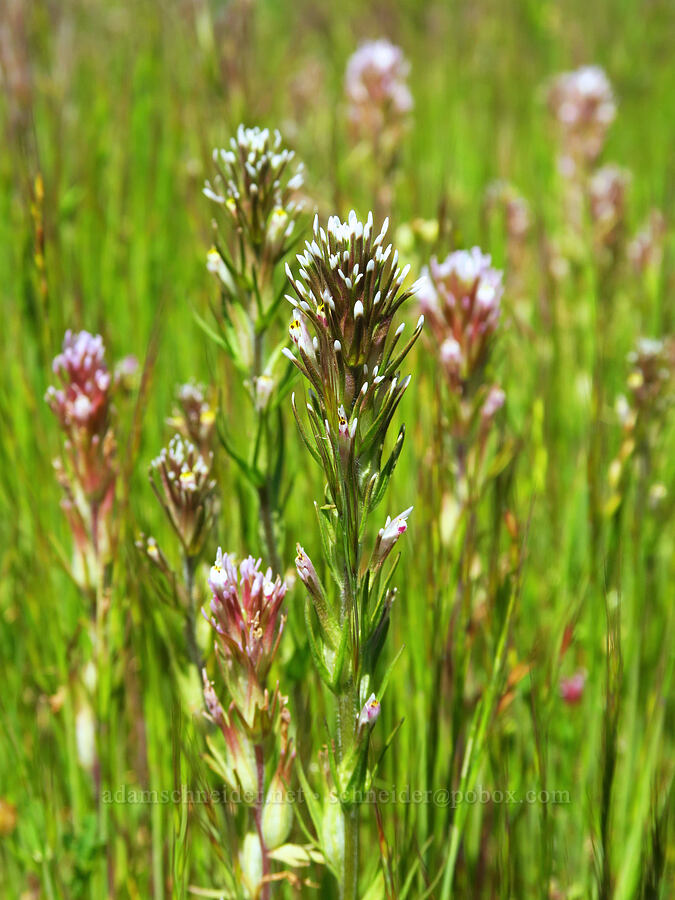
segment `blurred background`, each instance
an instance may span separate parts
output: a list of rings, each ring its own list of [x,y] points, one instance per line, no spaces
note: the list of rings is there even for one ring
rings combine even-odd
[[[140,368],[118,401],[123,530],[111,598],[118,637],[108,723],[117,751],[113,764],[117,784],[158,789],[208,777],[199,768],[199,737],[183,701],[192,689],[171,652],[175,613],[161,601],[133,542],[141,530],[170,545],[170,533],[147,483],[147,466],[165,442],[177,385],[193,377],[214,386],[237,441],[250,440],[242,396],[230,366],[194,319],[208,319],[216,290],[204,263],[213,239],[209,204],[202,194],[214,147],[225,146],[240,123],[278,128],[304,165],[308,207],[321,215],[367,214],[379,196],[394,239],[416,277],[432,255],[479,244],[506,273],[505,328],[495,364],[507,395],[503,466],[482,516],[494,545],[487,569],[498,566],[507,509],[528,533],[527,560],[508,660],[509,684],[488,756],[486,780],[503,787],[568,790],[572,802],[553,811],[534,807],[474,812],[456,896],[582,898],[596,896],[594,838],[602,789],[606,712],[604,602],[594,606],[594,578],[604,561],[590,557],[586,448],[593,422],[590,398],[597,333],[594,311],[609,276],[593,264],[593,251],[564,221],[556,132],[545,98],[553,75],[591,62],[606,69],[618,106],[602,157],[631,171],[623,228],[632,237],[654,207],[672,220],[675,185],[675,9],[669,0],[388,2],[236,0],[3,0],[0,9],[0,311],[0,666],[0,894],[21,898],[95,896],[102,849],[89,777],[77,756],[75,674],[86,654],[83,600],[65,569],[71,540],[51,466],[61,438],[43,398],[67,327],[103,334],[110,363],[132,355]],[[642,521],[630,510],[623,521],[626,580],[621,588],[624,684],[612,849],[617,864],[610,897],[638,897],[644,888],[646,846],[672,809],[673,733],[673,535],[670,499],[664,512]],[[397,578],[402,587],[392,627],[391,654],[406,643],[389,689],[383,734],[405,719],[380,776],[385,783],[435,787],[440,763],[430,764],[427,741],[449,739],[429,736],[430,710],[445,700],[433,690],[428,651],[433,606],[442,587],[443,523],[453,519],[452,496],[427,475],[438,415],[433,364],[422,340],[408,364],[415,377],[399,415],[409,432],[387,513],[418,504]],[[217,890],[229,850],[219,816],[174,805],[115,805],[109,827],[118,897],[187,896],[188,885]],[[363,146],[351,140],[345,112],[344,73],[349,57],[363,41],[381,36],[401,47],[409,63],[414,108],[381,199],[382,172]],[[623,440],[613,400],[626,389],[627,357],[637,337],[672,333],[675,317],[672,231],[668,231],[658,271],[640,272],[626,263],[611,279],[611,315],[603,374],[607,403],[602,418],[607,468]],[[385,833],[396,867],[397,896],[429,896],[444,856],[447,813],[408,806],[385,811]],[[283,518],[282,561],[291,570],[296,539],[317,550],[311,502],[321,491],[320,474],[308,465],[289,415],[287,478],[292,491]],[[241,555],[247,549],[246,498],[231,461],[219,462],[223,505],[205,558],[212,559],[219,544]],[[301,610],[291,592],[284,668],[297,722],[303,723],[313,684]],[[528,203],[530,227],[515,257],[503,219],[490,211],[489,186],[506,179]],[[675,472],[672,422],[654,449],[655,478],[671,497]],[[560,675],[588,674],[583,702],[567,706],[557,690]],[[372,823],[365,852],[379,861],[378,832]],[[486,658],[497,636],[486,605]],[[673,841],[658,844],[672,874]],[[307,896],[332,896],[326,884]]]

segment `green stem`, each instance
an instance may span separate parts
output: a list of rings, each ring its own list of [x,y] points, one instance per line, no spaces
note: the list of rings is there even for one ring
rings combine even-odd
[[[194,575],[197,561],[196,557],[183,554],[183,576],[187,599],[187,603],[185,627],[185,634],[186,644],[191,662],[195,665],[200,683],[202,675],[201,675],[204,663],[196,635],[196,623],[194,597]]]
[[[359,844],[359,806],[356,804],[343,811],[344,817],[344,860],[342,877],[339,885],[340,895],[340,900],[358,900]],[[354,740],[356,713],[356,707],[352,682],[338,695],[338,744],[337,748],[338,764],[350,751]]]

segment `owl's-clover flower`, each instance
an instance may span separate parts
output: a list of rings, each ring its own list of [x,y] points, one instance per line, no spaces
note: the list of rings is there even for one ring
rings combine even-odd
[[[568,705],[577,705],[581,700],[583,696],[587,675],[586,670],[580,670],[569,677],[561,678],[559,685],[560,695],[563,701]]]
[[[293,165],[295,153],[284,146],[279,132],[257,127],[249,128],[240,125],[228,148],[213,150],[213,159],[217,172],[213,179],[205,182],[204,195],[228,212],[243,248],[252,248],[258,261],[273,264],[287,252],[301,208],[300,191],[303,185],[303,164]],[[216,261],[209,257],[209,268],[216,272]],[[221,279],[226,281],[228,277],[227,270],[221,274]]]
[[[491,387],[481,408],[481,418],[486,425],[492,421],[498,412],[504,405],[506,397],[504,392],[497,384]]]
[[[675,369],[675,338],[665,339],[655,339],[642,337],[637,343],[635,350],[630,353],[628,359],[631,369],[628,379],[628,384],[636,411],[643,416],[661,412],[674,400],[673,392]]]
[[[652,209],[644,223],[628,246],[627,253],[629,260],[638,272],[644,272],[652,268],[658,268],[662,261],[664,243],[667,231],[666,222],[662,212],[658,209]]]
[[[82,588],[94,588],[99,582],[103,567],[108,561],[113,543],[112,516],[117,470],[115,464],[116,446],[111,422],[112,404],[112,379],[106,363],[103,341],[100,335],[94,336],[85,331],[74,333],[68,329],[64,338],[62,352],[54,359],[53,370],[61,382],[61,387],[49,386],[45,399],[58,420],[66,439],[63,457],[54,461],[56,476],[64,491],[62,503],[75,543],[73,575]]]
[[[604,145],[607,132],[616,115],[616,105],[611,85],[604,70],[596,65],[586,65],[574,71],[559,74],[553,81],[548,92],[549,107],[557,122],[561,135],[562,150],[561,167],[563,175],[574,175],[580,165],[585,167],[597,159]]]
[[[505,180],[500,179],[491,183],[485,191],[485,205],[488,212],[500,210],[503,214],[506,233],[509,239],[515,242],[523,241],[532,227],[532,215],[528,202],[516,189],[512,184]]]
[[[210,622],[218,634],[224,655],[254,674],[259,683],[263,685],[277,650],[285,622],[285,616],[281,614],[281,606],[288,588],[278,575],[273,581],[272,569],[261,571],[261,561],[249,556],[241,561],[238,568],[233,558],[218,547],[216,559],[211,569],[208,582],[212,593]]]
[[[468,250],[453,251],[442,263],[432,257],[428,269],[424,270],[417,296],[420,307],[430,324],[443,367],[453,390],[461,393],[471,379],[481,372],[487,362],[494,334],[499,322],[501,297],[503,293],[502,272],[492,267],[490,256],[482,253],[478,246]]]
[[[379,530],[376,542],[371,565],[373,572],[376,572],[382,565],[399,539],[407,531],[407,519],[414,508],[412,506],[399,514],[393,519],[387,517],[384,527]]]
[[[371,693],[369,697],[359,713],[358,722],[359,729],[368,728],[372,728],[379,717],[381,710],[381,706],[375,694]]]
[[[344,84],[348,107],[349,122],[356,136],[372,138],[385,132],[398,131],[406,122],[413,108],[413,99],[407,83],[410,67],[401,49],[384,38],[362,44],[350,58],[347,64]]]
[[[100,335],[94,336],[85,331],[74,333],[69,330],[65,334],[62,352],[54,358],[53,371],[61,380],[62,388],[49,387],[46,394],[47,402],[59,421],[68,441],[68,447],[81,488],[87,497],[101,497],[108,488],[113,475],[105,444],[109,432],[111,403],[111,376],[105,362],[103,341]]]
[[[598,239],[602,244],[609,245],[613,244],[619,236],[624,220],[626,192],[630,182],[630,172],[614,164],[610,164],[600,168],[594,172],[589,182],[589,200],[591,217],[596,228]]]
[[[297,296],[286,296],[295,309],[289,330],[296,351],[285,348],[284,353],[300,370],[311,386],[309,411],[318,449],[311,452],[319,462],[327,434],[330,443],[340,443],[342,456],[349,457],[349,447],[358,446],[361,464],[365,465],[372,448],[381,448],[382,437],[411,378],[400,378],[399,366],[419,336],[424,320],[421,316],[409,341],[399,350],[398,345],[405,326],[392,327],[393,316],[413,292],[403,287],[410,267],[400,267],[398,253],[390,244],[384,245],[388,222],[375,235],[371,213],[363,224],[352,210],[346,223],[334,216],[329,218],[325,229],[314,219],[314,238],[297,258],[300,265],[299,276],[295,279],[287,265],[287,274]]]
[[[215,407],[209,391],[202,385],[193,380],[179,386],[176,395],[176,405],[171,416],[166,423],[185,439],[193,443],[199,450],[205,460],[213,448],[213,438],[215,429],[216,417]]]
[[[215,501],[216,481],[211,477],[212,453],[205,459],[193,444],[179,435],[175,435],[152,463],[150,470],[150,480],[154,491],[163,507],[187,557],[194,558],[200,553],[213,521]]]

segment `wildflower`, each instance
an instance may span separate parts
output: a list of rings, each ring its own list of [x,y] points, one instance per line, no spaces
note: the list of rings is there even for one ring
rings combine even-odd
[[[634,267],[638,271],[645,271],[651,268],[657,268],[661,263],[663,255],[663,249],[666,232],[666,223],[663,214],[657,209],[653,209],[645,222],[628,246],[628,257]]]
[[[211,476],[212,455],[205,459],[193,444],[176,434],[169,444],[151,464],[150,475],[151,483],[188,557],[196,557],[202,548],[213,520],[215,491],[216,485]]]
[[[402,332],[402,326],[392,334],[391,324],[396,311],[413,293],[403,287],[409,268],[398,267],[398,252],[384,243],[388,222],[375,237],[371,213],[363,224],[352,210],[346,223],[330,216],[325,231],[314,218],[314,240],[306,242],[304,254],[298,255],[300,274],[298,280],[286,269],[297,298],[287,297],[296,310],[291,333],[297,348],[296,355],[287,350],[288,356],[306,377],[316,392],[315,411],[319,422],[327,421],[329,428],[353,435],[357,423],[364,428],[378,420],[387,423],[407,386],[409,379],[398,380],[397,368],[418,337],[424,321],[420,319],[412,336],[402,351],[396,353],[395,349]]]
[[[549,107],[556,119],[561,133],[563,155],[561,161],[563,174],[573,175],[579,165],[586,166],[598,157],[603,147],[607,132],[616,115],[616,106],[611,86],[605,72],[598,66],[583,66],[577,70],[560,74],[553,81],[548,94]]]
[[[112,508],[116,479],[114,434],[111,425],[111,376],[106,364],[102,338],[84,331],[77,333],[66,331],[62,352],[54,358],[53,369],[61,382],[61,387],[48,387],[46,400],[59,422],[66,436],[64,457],[54,462],[57,477],[64,491],[63,505],[75,542],[74,576],[83,587],[94,587],[98,582],[102,566],[108,560],[112,542]]]
[[[589,183],[589,197],[591,216],[596,226],[601,243],[610,244],[615,242],[623,222],[626,191],[631,178],[627,171],[615,165],[607,165],[597,170],[592,176]]]
[[[199,450],[203,458],[207,460],[213,448],[213,438],[216,420],[216,414],[210,392],[202,385],[192,380],[178,387],[175,406],[171,417],[167,420],[167,424],[178,432],[184,439],[193,443]]]
[[[374,571],[378,570],[400,538],[407,531],[407,519],[414,507],[410,507],[392,519],[388,516],[384,527],[379,530],[376,542],[372,566]]]
[[[495,385],[490,389],[481,409],[481,415],[484,422],[488,422],[492,420],[497,413],[503,406],[505,402],[505,393],[500,387]]]
[[[139,362],[136,356],[130,354],[118,361],[114,369],[114,382],[115,386],[128,393],[132,391],[137,386],[139,375]]]
[[[272,376],[264,373],[259,376],[254,376],[253,381],[254,397],[256,410],[260,412],[266,409],[272,394],[276,385],[275,380]]]
[[[420,307],[427,318],[439,347],[441,360],[451,385],[458,391],[473,376],[484,367],[488,357],[492,338],[500,318],[500,303],[503,291],[502,273],[491,266],[491,258],[475,246],[471,251],[462,250],[451,253],[441,264],[433,257],[428,269],[423,272],[422,285],[417,295]]]
[[[413,99],[407,84],[410,67],[401,49],[384,39],[363,43],[349,59],[345,75],[345,89],[348,105],[348,116],[354,132],[357,136],[373,136],[388,131],[398,130],[406,121],[413,107]]]
[[[219,636],[225,654],[254,673],[259,682],[263,682],[268,672],[280,641],[285,619],[279,612],[286,593],[286,586],[278,576],[272,581],[272,570],[260,571],[261,561],[250,556],[240,562],[238,571],[233,558],[219,548],[215,562],[210,571],[209,584],[212,593],[210,621]]]
[[[372,727],[379,717],[381,709],[380,704],[373,692],[362,708],[358,718],[358,724],[360,728],[368,727]]]
[[[671,385],[675,368],[675,340],[652,339],[643,337],[638,342],[635,350],[629,354],[628,360],[632,368],[627,382],[632,394],[634,406],[642,413],[657,411],[672,399],[668,390]]]
[[[235,138],[231,139],[229,148],[213,150],[213,161],[218,172],[212,181],[206,181],[204,195],[227,211],[244,246],[252,248],[257,258],[275,262],[287,251],[301,207],[299,191],[303,184],[303,168],[301,164],[292,168],[295,153],[283,146],[280,132],[257,128],[247,128],[240,124]],[[224,271],[215,256],[209,254],[208,266],[226,283],[230,281],[229,272]]]
[[[560,695],[564,702],[569,705],[575,705],[579,703],[583,695],[586,679],[586,671],[580,670],[572,676],[568,678],[562,678],[560,681]]]

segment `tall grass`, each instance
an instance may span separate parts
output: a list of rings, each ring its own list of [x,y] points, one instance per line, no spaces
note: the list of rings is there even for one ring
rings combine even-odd
[[[370,751],[379,798],[361,810],[360,895],[369,897],[668,898],[675,876],[673,852],[674,416],[628,434],[615,400],[630,393],[628,356],[638,336],[667,336],[675,327],[672,221],[668,225],[662,264],[638,274],[624,257],[605,262],[586,222],[580,234],[568,228],[544,86],[555,73],[589,61],[605,66],[619,107],[602,157],[632,170],[624,227],[627,240],[655,206],[672,220],[675,176],[675,12],[666,0],[583,3],[414,2],[329,4],[200,0],[31,3],[10,0],[0,8],[3,142],[0,151],[0,418],[0,661],[0,894],[9,897],[175,897],[233,895],[237,809],[214,801],[190,802],[180,791],[223,788],[204,760],[208,732],[197,675],[185,652],[179,590],[155,571],[134,544],[140,532],[153,535],[178,569],[179,548],[147,481],[147,466],[167,442],[176,386],[192,377],[213,385],[231,437],[242,448],[252,440],[246,392],[230,361],[197,323],[210,320],[218,291],[205,268],[213,211],[201,193],[214,146],[224,146],[240,122],[278,127],[306,167],[308,196],[322,218],[354,208],[364,218],[377,199],[378,171],[349,139],[341,84],[347,59],[364,37],[388,36],[410,59],[414,125],[403,138],[388,197],[395,243],[416,277],[431,256],[479,244],[507,274],[502,325],[489,370],[508,398],[489,449],[490,473],[467,518],[461,510],[453,477],[454,446],[437,360],[424,334],[406,362],[414,378],[397,414],[408,432],[383,515],[416,506],[405,535],[382,673],[395,658]],[[106,749],[100,785],[80,760],[77,723],[87,700],[83,673],[92,654],[90,605],[68,574],[71,541],[52,468],[61,435],[43,398],[66,327],[103,334],[110,364],[132,353],[141,363],[137,380],[116,395],[119,544],[107,593],[107,680],[96,707],[98,740]],[[312,667],[299,584],[287,594],[288,623],[274,673],[289,698],[301,777],[316,790],[332,707]],[[285,408],[284,497],[277,536],[282,573],[292,573],[297,539],[315,561],[322,555],[312,505],[324,489]],[[203,557],[211,563],[219,544],[238,555],[268,555],[257,525],[258,500],[222,447],[215,460],[222,502]],[[486,213],[485,189],[496,178],[508,179],[529,202],[533,225],[516,259],[501,217]],[[335,881],[315,857],[299,878],[273,886],[278,896],[338,896]],[[305,845],[315,836],[309,800],[299,806],[292,841]],[[564,703],[559,683],[581,669],[587,674],[579,703]],[[207,602],[206,572],[195,572],[195,603]],[[204,622],[196,636],[205,652],[213,641]]]

